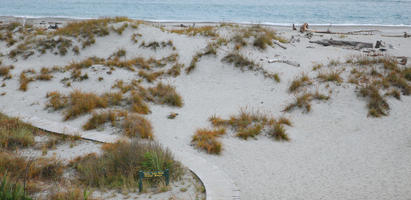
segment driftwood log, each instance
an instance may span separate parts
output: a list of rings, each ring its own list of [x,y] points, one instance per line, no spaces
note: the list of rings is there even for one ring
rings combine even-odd
[[[375,31],[376,32],[379,30],[362,30],[358,31],[344,32],[333,32],[329,30],[325,31],[322,31],[310,30],[315,33],[326,34],[332,34],[349,35],[373,35]]]
[[[325,46],[350,46],[355,48],[356,49],[369,48],[373,48],[373,44],[372,43],[368,43],[352,41],[333,40],[324,39],[322,40],[314,41],[310,41],[310,43],[314,43],[319,44]]]
[[[300,64],[296,62],[288,60],[274,59],[270,59],[272,60],[268,60],[268,63],[283,63],[297,67],[300,67]]]
[[[384,37],[401,37],[406,38],[411,37],[411,35],[406,32],[405,31],[403,35],[381,35]]]
[[[274,40],[273,43],[282,48],[283,49],[287,49],[287,47],[286,47],[279,42]]]

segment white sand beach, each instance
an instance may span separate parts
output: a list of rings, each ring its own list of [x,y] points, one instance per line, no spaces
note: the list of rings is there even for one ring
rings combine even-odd
[[[252,61],[267,72],[276,73],[280,79],[280,83],[266,77],[258,70],[241,70],[221,60],[236,48],[230,39],[241,29],[252,25],[229,25],[196,23],[195,27],[214,26],[218,37],[209,37],[199,34],[194,36],[175,33],[169,30],[183,29],[179,23],[165,23],[141,22],[136,29],[131,27],[134,22],[118,22],[108,26],[120,27],[125,23],[131,24],[120,35],[110,29],[109,35],[95,38],[95,43],[80,50],[79,56],[69,49],[66,55],[56,55],[48,50],[43,55],[37,51],[25,60],[20,54],[14,58],[8,56],[23,40],[18,41],[9,47],[5,41],[0,41],[1,66],[15,66],[9,71],[13,78],[1,80],[0,112],[32,122],[40,118],[46,128],[50,123],[58,130],[67,134],[87,135],[93,133],[93,137],[112,140],[125,138],[120,129],[112,127],[108,124],[95,130],[86,131],[81,128],[91,116],[91,112],[67,121],[63,120],[64,110],[54,111],[45,107],[48,102],[47,93],[56,91],[66,95],[76,89],[97,94],[118,91],[113,85],[120,79],[125,83],[141,79],[141,86],[149,87],[161,82],[174,86],[184,101],[182,108],[148,103],[151,113],[144,115],[153,125],[154,139],[169,149],[184,163],[184,156],[192,155],[203,159],[211,166],[216,166],[240,191],[240,198],[246,200],[295,199],[393,199],[406,200],[411,198],[411,97],[403,94],[399,100],[392,97],[384,97],[390,108],[387,115],[377,118],[368,116],[367,101],[358,95],[359,85],[349,83],[351,65],[345,62],[351,57],[362,55],[372,58],[388,56],[409,58],[406,65],[397,64],[402,68],[411,68],[411,38],[399,37],[405,33],[411,34],[411,27],[391,26],[331,26],[309,27],[309,30],[338,32],[339,34],[308,32],[303,33],[284,26],[262,26],[288,41],[280,44],[283,48],[275,43],[263,50],[253,46],[253,37],[243,39],[249,44],[242,47],[237,52]],[[185,65],[178,77],[162,76],[150,83],[138,75],[139,69],[133,71],[117,67],[113,70],[101,64],[82,69],[82,74],[87,73],[89,79],[71,82],[69,86],[62,79],[71,77],[70,71],[52,73],[53,77],[50,81],[35,80],[29,83],[26,91],[19,90],[21,74],[24,70],[33,69],[38,72],[44,67],[64,66],[91,57],[107,58],[120,49],[125,50],[126,56],[121,61],[138,57],[159,59],[178,53],[177,62]],[[242,108],[262,112],[275,117],[288,117],[293,125],[285,128],[290,141],[277,141],[263,134],[245,140],[235,136],[235,132],[229,129],[225,135],[221,136],[222,150],[219,155],[208,154],[192,145],[192,137],[198,128],[211,128],[208,118],[214,115],[226,118],[238,113]],[[289,92],[290,83],[303,73],[313,80],[312,84],[304,87],[301,91],[317,91],[331,96],[328,101],[312,101],[310,113],[297,108],[289,112],[283,112],[285,106],[293,102],[299,93]],[[358,49],[347,46],[324,46],[310,42],[325,39],[363,42],[375,45],[380,39],[385,46],[379,49],[371,48]],[[216,55],[206,55],[199,58],[195,68],[188,75],[185,71],[196,54],[206,48],[208,43],[217,42],[220,37],[229,42],[216,48]],[[21,19],[2,17],[0,26],[16,20],[37,26],[42,22],[61,22],[60,27],[71,21],[67,19]],[[320,81],[317,77],[319,71],[327,72],[334,69],[339,72],[343,81],[339,83]],[[159,47],[155,50],[142,47],[143,40],[146,45],[153,41],[162,42],[172,41],[172,46]],[[140,34],[137,44],[131,40],[133,34]],[[63,36],[73,41],[73,46],[81,44],[77,39]],[[175,119],[166,118],[172,112],[179,113]],[[320,70],[313,70],[313,65],[324,64]],[[170,69],[174,64],[168,63],[162,69]],[[330,62],[339,61],[335,66],[327,66]],[[206,170],[210,166],[200,166]],[[193,26],[190,22],[184,26]]]

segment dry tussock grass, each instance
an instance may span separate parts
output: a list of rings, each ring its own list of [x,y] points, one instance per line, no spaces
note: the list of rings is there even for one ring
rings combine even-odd
[[[330,97],[322,94],[321,95],[318,91],[314,93],[308,93],[306,92],[298,96],[296,96],[294,102],[289,104],[283,110],[283,112],[290,112],[296,108],[304,109],[303,110],[303,112],[307,113],[311,111],[311,102],[314,100],[325,101],[329,100]]]
[[[171,33],[182,34],[190,36],[194,36],[198,35],[208,37],[218,37],[218,34],[216,30],[217,27],[213,26],[202,26],[198,27],[190,27],[182,29],[178,29],[170,30]]]
[[[345,63],[351,65],[353,69],[351,71],[349,79],[349,83],[355,85],[360,88],[357,91],[360,97],[364,98],[367,102],[368,116],[379,117],[388,115],[389,105],[386,100],[386,97],[391,96],[397,99],[401,99],[401,95],[411,95],[410,72],[410,68],[404,66],[400,66],[396,58],[388,56],[373,57],[361,56],[353,56],[348,58]],[[381,94],[385,92],[385,96]]]
[[[235,136],[246,140],[249,138],[254,138],[259,135],[264,133],[266,135],[272,137],[277,140],[281,140],[288,141],[289,139],[284,126],[293,126],[290,120],[284,117],[280,117],[279,120],[257,111],[249,111],[246,109],[241,109],[237,115],[231,115],[228,119],[224,119],[215,115],[211,116],[208,120],[215,129],[198,129],[193,137],[192,142],[196,148],[203,149],[208,153],[217,154],[221,153],[222,144],[217,138],[224,134],[228,128],[235,132]]]
[[[183,169],[181,165],[178,161],[175,161],[173,156],[169,150],[154,142],[141,142],[133,139],[131,142],[119,142],[112,144],[107,144],[103,146],[103,151],[101,155],[92,154],[72,160],[71,164],[78,172],[80,182],[88,186],[102,188],[125,189],[133,189],[138,187],[139,176],[138,175],[139,170],[150,171],[155,171],[169,169],[170,173],[170,181],[177,180],[180,178],[183,173]],[[147,183],[150,185],[159,185],[159,179],[152,179]]]
[[[178,94],[173,86],[164,84],[160,82],[155,87],[151,87],[147,89],[153,97],[154,98],[154,102],[160,104],[166,104],[170,106],[182,107],[183,106],[183,102],[182,97]]]
[[[222,144],[216,139],[221,136],[225,134],[225,128],[220,128],[218,129],[198,129],[192,138],[192,144],[196,146],[196,148],[202,149],[206,151],[207,153],[212,154],[220,154],[222,149]]]
[[[288,91],[291,92],[296,92],[301,88],[312,84],[312,80],[307,75],[303,73],[298,77],[294,78],[296,79],[292,81],[290,86],[289,87]]]
[[[64,120],[67,120],[72,119],[78,116],[89,112],[97,108],[106,108],[108,105],[107,99],[100,97],[93,93],[82,92],[79,90],[75,90],[69,94],[69,103],[66,110],[64,112]]]

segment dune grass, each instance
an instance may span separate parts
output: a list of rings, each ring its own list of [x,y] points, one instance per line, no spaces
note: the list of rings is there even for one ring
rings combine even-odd
[[[257,138],[258,135],[265,135],[273,138],[277,140],[289,141],[290,139],[286,133],[285,126],[292,126],[291,121],[285,117],[281,117],[277,119],[258,111],[250,111],[246,109],[241,109],[239,113],[235,115],[231,115],[228,119],[224,119],[213,114],[209,119],[209,121],[213,127],[213,129],[197,129],[192,138],[192,143],[195,148],[201,149],[210,154],[220,154],[222,150],[222,143],[217,139],[229,130],[233,131],[236,137],[246,140],[250,138]]]
[[[66,110],[64,112],[64,120],[67,120],[72,119],[78,117],[78,116],[89,112],[97,108],[105,108],[109,105],[107,99],[100,97],[93,93],[82,92],[79,90],[75,90],[69,94],[69,103]]]
[[[307,74],[304,73],[294,79],[291,83],[288,89],[289,92],[296,92],[301,88],[312,84],[312,80],[309,78]]]
[[[237,52],[233,52],[228,54],[222,59],[222,61],[227,63],[232,64],[236,67],[239,68],[243,71],[246,69],[251,70],[255,70],[257,66],[254,62],[245,57],[239,53]]]
[[[220,141],[219,142],[217,138],[225,134],[226,131],[225,128],[221,128],[217,129],[198,129],[195,133],[192,138],[192,143],[195,147],[206,151],[207,153],[212,154],[220,154],[222,149],[222,145]]]
[[[119,142],[112,144],[107,144],[103,146],[103,153],[100,155],[92,154],[78,158],[71,162],[71,164],[78,172],[80,182],[81,182],[88,186],[100,188],[108,188],[117,189],[126,188],[130,189],[138,187],[138,174],[139,170],[149,171],[153,171],[169,169],[171,181],[176,180],[182,175],[182,167],[180,163],[175,161],[170,151],[157,143],[153,142],[140,142],[136,140],[132,140],[131,142]],[[158,179],[152,179],[146,180],[154,184],[158,184],[160,180]]]
[[[182,34],[190,36],[196,36],[198,35],[208,37],[218,37],[218,34],[216,30],[218,28],[215,26],[201,26],[197,27],[191,27],[180,29],[176,29],[170,30],[171,33]]]
[[[367,101],[368,116],[373,117],[380,117],[388,115],[390,108],[386,98],[391,96],[397,99],[401,99],[401,95],[407,96],[411,94],[410,72],[410,68],[405,66],[400,66],[396,58],[388,56],[369,57],[367,56],[352,56],[346,60],[345,64],[351,65],[353,69],[351,71],[348,83],[355,85],[359,88],[357,91],[358,96]]]
[[[296,108],[304,109],[302,110],[304,111],[302,112],[307,113],[311,111],[311,102],[314,100],[325,101],[329,100],[330,97],[326,95],[322,94],[317,91],[318,92],[312,93],[306,92],[300,95],[296,96],[294,102],[291,103],[286,106],[283,110],[283,112],[290,112]]]
[[[154,87],[152,87],[148,88],[149,93],[153,96],[154,102],[160,104],[165,104],[170,106],[181,107],[183,106],[183,102],[182,98],[176,91],[175,87],[171,86],[172,85],[167,85],[160,82]]]
[[[15,149],[19,147],[29,147],[34,145],[34,136],[33,132],[36,130],[33,127],[27,124],[22,122],[17,118],[11,118],[6,116],[2,114],[0,114],[0,147],[6,149]]]

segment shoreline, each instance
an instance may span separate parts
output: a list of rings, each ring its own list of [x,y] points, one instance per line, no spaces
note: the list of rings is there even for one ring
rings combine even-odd
[[[243,22],[231,21],[213,21],[177,20],[146,20],[130,18],[130,19],[135,20],[139,20],[150,23],[172,24],[190,23],[203,24],[220,24],[227,23],[231,24],[248,25],[256,25],[258,24],[266,26],[277,27],[289,27],[293,25],[293,23],[283,23],[265,22],[261,22],[257,23],[244,21]],[[0,21],[24,20],[43,21],[51,21],[62,22],[75,21],[97,19],[108,18],[111,16],[106,16],[91,18],[81,17],[53,16],[47,17],[49,16],[0,16]],[[374,28],[411,28],[411,23],[410,25],[400,24],[349,24],[351,23],[343,24],[309,24],[310,26],[323,28],[326,27],[337,27],[348,28],[346,27],[355,28],[363,28],[367,27]],[[294,23],[297,27],[303,24],[301,23]]]

